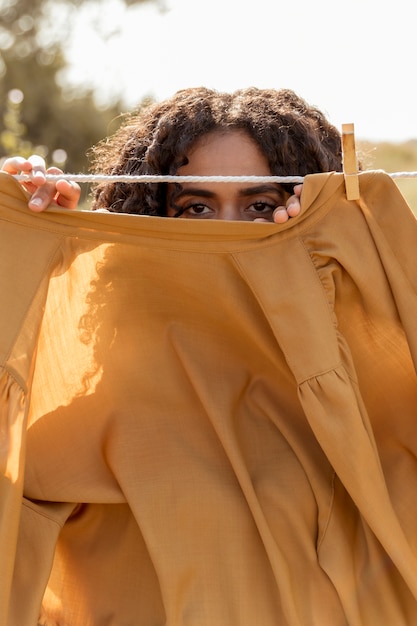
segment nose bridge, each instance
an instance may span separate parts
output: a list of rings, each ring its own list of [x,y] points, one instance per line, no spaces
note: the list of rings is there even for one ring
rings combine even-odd
[[[217,196],[219,217],[220,219],[236,221],[241,219],[239,197],[238,193],[233,184],[227,183],[218,183],[222,186],[218,190]]]
[[[234,221],[241,220],[242,218],[240,214],[239,208],[236,203],[231,200],[223,203],[219,208],[220,217],[225,220]]]

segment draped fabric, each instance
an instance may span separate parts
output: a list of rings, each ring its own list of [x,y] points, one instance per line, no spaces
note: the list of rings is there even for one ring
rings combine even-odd
[[[416,410],[417,310],[417,222],[390,177],[380,172],[360,173],[361,201],[346,201],[342,173],[308,175],[304,184],[301,215],[283,224],[203,221],[55,210],[33,215],[26,207],[27,198],[18,183],[6,174],[0,176],[0,626],[288,626],[402,626],[417,623],[417,460]]]

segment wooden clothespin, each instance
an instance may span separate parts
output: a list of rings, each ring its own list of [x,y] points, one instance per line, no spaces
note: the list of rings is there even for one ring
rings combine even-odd
[[[358,170],[358,166],[355,143],[354,128],[354,124],[342,124],[342,139],[343,161],[343,168],[346,191],[347,200],[356,200],[360,198]]]

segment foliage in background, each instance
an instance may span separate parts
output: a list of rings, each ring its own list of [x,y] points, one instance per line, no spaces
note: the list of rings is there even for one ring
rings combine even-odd
[[[114,9],[115,3],[127,6],[138,4],[152,3],[164,10],[164,0],[33,0],[0,0],[0,162],[4,157],[14,154],[28,155],[35,152],[45,157],[48,165],[55,164],[70,172],[84,172],[88,170],[87,152],[92,145],[116,129],[124,109],[122,102],[115,101],[103,106],[97,105],[93,90],[85,86],[75,88],[65,81],[65,70],[68,65],[65,56],[66,43],[70,40],[72,17],[79,7],[89,5],[95,10],[95,15]],[[102,37],[107,37],[104,31]]]
[[[369,170],[382,169],[388,173],[401,172],[417,172],[417,140],[408,140],[410,141],[400,143],[382,142],[372,143],[368,141],[359,141],[357,146],[363,165],[363,169]],[[396,178],[395,181],[397,185],[415,214],[417,215],[417,178]]]
[[[115,3],[130,5],[151,2],[163,8],[162,0],[100,0],[30,0],[3,0],[0,4],[0,131],[1,135],[0,158],[14,152],[10,131],[16,109],[9,95],[21,91],[25,99],[19,103],[20,126],[13,133],[24,142],[19,144],[20,148],[44,146],[43,152],[51,163],[51,155],[57,150],[64,150],[68,156],[64,167],[74,172],[85,171],[87,165],[86,152],[93,144],[115,130],[124,107],[120,101],[113,102],[103,107],[96,103],[93,91],[85,87],[76,89],[66,83],[64,77],[67,64],[65,53],[66,43],[71,36],[71,17],[78,6],[89,4],[95,7],[97,13],[108,10]]]
[[[121,105],[117,103],[104,109],[98,109],[92,93],[76,95],[70,99],[64,97],[54,78],[56,67],[60,65],[59,61],[36,69],[36,80],[32,80],[33,72],[33,63],[29,60],[17,60],[13,59],[7,62],[7,72],[0,84],[0,130],[2,139],[0,147],[0,156],[16,153],[14,146],[5,140],[11,125],[15,125],[15,134],[27,145],[39,147],[42,154],[51,162],[51,156],[57,149],[65,150],[67,157],[65,166],[75,172],[84,171],[87,163],[86,151],[101,138],[108,134],[112,121],[117,119],[121,112]],[[19,102],[13,102],[14,94],[22,93],[23,99]],[[16,118],[18,114],[20,125],[16,127]]]

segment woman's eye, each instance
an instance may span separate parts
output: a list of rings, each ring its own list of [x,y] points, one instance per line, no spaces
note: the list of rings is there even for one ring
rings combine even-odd
[[[264,202],[254,202],[249,208],[254,211],[258,213],[272,212],[276,207],[275,205]]]
[[[187,213],[191,215],[201,215],[206,214],[210,212],[210,210],[206,205],[202,204],[194,204],[189,206],[185,209],[184,213]]]

